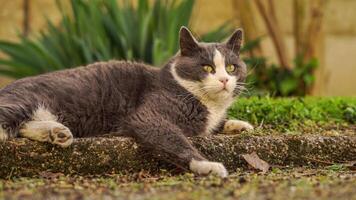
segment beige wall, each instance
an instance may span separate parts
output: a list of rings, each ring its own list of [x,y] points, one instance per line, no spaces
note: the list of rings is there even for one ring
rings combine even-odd
[[[316,94],[329,96],[350,95],[356,96],[356,4],[356,0],[330,0],[325,15],[325,53],[321,75],[321,82],[318,82]],[[201,33],[219,25],[229,19],[239,27],[239,21],[235,15],[237,11],[233,9],[232,0],[197,0],[193,15],[194,19],[192,23],[193,28],[197,33]],[[17,31],[21,30],[22,20],[22,0],[0,0],[0,39],[16,40]],[[32,0],[31,25],[32,30],[37,31],[45,24],[44,14],[54,20],[59,20],[58,13],[55,8],[55,0]],[[281,25],[285,35],[288,48],[288,54],[293,57],[294,44],[292,34],[292,4],[293,0],[276,1],[277,17]],[[276,62],[276,56],[271,42],[268,38],[263,41],[264,52],[268,57],[271,62]],[[264,35],[266,32],[263,22],[256,10],[257,23],[261,31],[260,35]]]
[[[23,4],[23,0],[0,0],[0,39],[16,40],[16,36],[18,32],[22,30],[23,16],[22,8]],[[41,29],[45,25],[47,16],[51,20],[58,21],[60,18],[58,10],[56,9],[55,0],[31,0],[31,12],[30,16],[31,20],[31,28],[33,31],[37,31]],[[69,1],[67,0],[60,0],[63,1]]]
[[[317,88],[316,95],[331,96],[340,96],[349,95],[356,96],[356,11],[356,0],[329,0],[325,15],[324,28],[325,26],[324,57],[324,61],[322,61],[325,65],[319,67],[324,69],[320,71],[321,76],[320,80],[315,87]],[[196,16],[193,25],[198,33],[204,32],[210,28],[218,25],[222,23],[226,20],[232,20],[239,27],[239,20],[234,19],[234,12],[239,12],[233,10],[232,4],[233,0],[198,0],[195,12]],[[286,43],[289,57],[292,59],[294,52],[294,41],[292,35],[293,21],[293,9],[292,11],[293,0],[287,0],[279,1],[275,0],[276,5],[277,17],[286,37]],[[271,62],[278,62],[275,54],[271,40],[267,38],[262,42],[264,53]],[[266,29],[260,16],[255,7],[254,12],[257,17],[257,25],[261,31],[258,35],[266,35]]]

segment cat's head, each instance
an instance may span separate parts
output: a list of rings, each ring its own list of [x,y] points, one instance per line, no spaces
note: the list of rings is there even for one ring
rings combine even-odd
[[[244,87],[244,83],[246,76],[246,65],[240,58],[239,54],[242,41],[242,30],[238,29],[232,34],[226,42],[220,43],[199,43],[186,27],[182,27],[180,31],[180,51],[174,59],[172,63],[171,71],[175,80],[188,91],[201,98],[206,98],[214,100],[219,100],[230,99],[239,94]]]

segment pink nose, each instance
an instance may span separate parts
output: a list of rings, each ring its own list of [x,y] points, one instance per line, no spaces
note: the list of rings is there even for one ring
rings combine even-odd
[[[229,79],[227,78],[222,78],[218,80],[222,83],[223,83],[224,87],[226,85]]]

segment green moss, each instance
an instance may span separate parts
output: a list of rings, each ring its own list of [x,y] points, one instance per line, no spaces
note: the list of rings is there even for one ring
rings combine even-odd
[[[334,126],[347,126],[356,124],[356,98],[349,97],[347,98],[336,97],[324,98],[311,97],[301,98],[286,98],[252,97],[250,98],[242,98],[237,100],[232,106],[228,112],[230,118],[242,119],[250,122],[256,125],[260,125],[274,129],[281,130],[302,130],[308,128]]]

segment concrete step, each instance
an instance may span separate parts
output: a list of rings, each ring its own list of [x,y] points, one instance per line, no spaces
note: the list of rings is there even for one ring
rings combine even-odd
[[[95,175],[118,173],[125,173],[138,172],[142,170],[146,170],[152,172],[158,172],[163,169],[168,170],[175,170],[178,168],[164,160],[165,157],[159,153],[154,153],[144,148],[138,146],[132,139],[119,137],[99,138],[90,138],[76,139],[70,147],[64,149],[50,144],[41,143],[21,138],[13,139],[0,144],[0,177],[5,178],[16,176],[36,176],[43,171],[58,172],[66,174]],[[271,165],[286,166],[298,166],[323,165],[335,163],[341,163],[356,160],[356,136],[325,136],[313,135],[291,136],[234,136],[216,135],[218,136],[198,137],[190,138],[194,145],[210,160],[222,162],[231,172],[238,168],[247,166],[241,154],[256,152],[260,158],[266,161]]]

